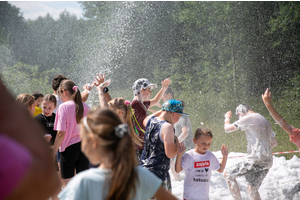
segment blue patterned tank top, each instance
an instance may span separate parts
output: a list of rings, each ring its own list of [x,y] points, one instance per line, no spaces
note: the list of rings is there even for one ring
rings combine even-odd
[[[153,173],[159,178],[162,180],[165,180],[170,178],[168,172],[170,168],[170,160],[165,153],[164,143],[161,141],[160,136],[161,128],[167,121],[158,120],[157,121],[156,116],[154,116],[150,118],[149,119],[146,126],[144,147],[140,162],[140,165]]]

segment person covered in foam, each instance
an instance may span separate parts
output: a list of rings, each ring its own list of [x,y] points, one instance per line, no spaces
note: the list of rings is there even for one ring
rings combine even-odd
[[[240,160],[225,171],[224,176],[227,183],[229,189],[232,195],[234,200],[242,200],[240,192],[239,187],[236,180],[237,177],[244,176],[248,185],[247,186],[251,199],[261,199],[260,195],[258,190],[262,182],[266,176],[273,163],[272,152],[272,148],[276,146],[277,142],[275,138],[275,134],[272,129],[270,122],[261,115],[259,113],[255,113],[249,105],[243,104],[239,104],[236,109],[236,115],[238,116],[239,120],[231,124],[230,125],[230,120],[232,116],[232,112],[228,111],[225,115],[224,127],[226,134],[238,130],[245,131],[247,142],[247,149],[248,155],[244,158]]]

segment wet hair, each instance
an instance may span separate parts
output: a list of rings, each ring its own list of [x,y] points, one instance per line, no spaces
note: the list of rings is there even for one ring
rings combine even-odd
[[[30,107],[34,104],[35,100],[33,96],[29,94],[24,93],[19,95],[18,95],[16,99],[16,103],[17,102],[29,108]]]
[[[174,91],[169,87],[168,87],[165,92],[165,94],[171,94],[172,99],[174,99]]]
[[[196,140],[202,135],[208,136],[212,138],[213,138],[213,135],[210,129],[202,127],[199,128],[195,131],[194,138]]]
[[[63,80],[60,85],[58,91],[59,94],[63,93],[62,92],[62,90],[64,90],[68,92],[72,95],[71,97],[74,102],[76,106],[76,119],[77,123],[79,123],[83,116],[84,108],[82,103],[81,94],[79,90],[80,89],[73,90],[73,87],[77,85],[71,80]]]
[[[54,103],[54,107],[55,106],[57,105],[57,101],[55,96],[51,94],[47,94],[43,97],[42,101],[49,101]]]
[[[55,76],[52,80],[52,89],[55,91],[57,91],[60,85],[60,84],[63,80],[67,80],[68,78],[64,76],[59,74],[60,75]]]
[[[37,92],[32,93],[32,95],[34,98],[34,100],[38,100],[37,99],[44,96],[43,94],[36,91]]]
[[[138,180],[138,176],[135,168],[137,165],[137,161],[134,149],[134,146],[128,133],[128,132],[124,134],[124,137],[118,137],[115,130],[117,126],[122,124],[122,122],[118,115],[113,111],[109,109],[102,109],[99,107],[94,110],[91,110],[88,114],[86,120],[86,125],[82,122],[80,126],[82,133],[87,133],[93,134],[95,138],[99,140],[99,144],[102,148],[105,154],[112,153],[113,157],[112,162],[110,181],[110,185],[108,195],[106,199],[111,200],[122,199],[127,200],[131,199],[131,195],[134,195],[136,192],[136,183]],[[85,127],[88,126],[89,130]]]
[[[125,117],[125,121],[128,125],[130,133],[131,138],[134,144],[139,145],[137,146],[142,146],[142,142],[143,142],[138,136],[135,132],[133,128],[132,119],[131,110],[131,106],[130,104],[128,105],[125,104],[125,99],[123,98],[114,98],[108,102],[109,108],[122,110],[125,114],[126,118]]]
[[[239,104],[236,109],[236,114],[238,117],[238,113],[247,113],[248,111],[252,111],[252,109],[249,105],[245,104]]]

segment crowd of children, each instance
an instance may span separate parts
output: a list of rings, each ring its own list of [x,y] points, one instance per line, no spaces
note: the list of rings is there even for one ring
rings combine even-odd
[[[248,144],[248,156],[240,161],[230,168],[225,168],[228,155],[228,148],[223,143],[221,150],[223,157],[220,163],[209,149],[214,135],[209,128],[199,127],[193,134],[190,120],[187,113],[184,113],[184,101],[174,99],[174,93],[169,86],[172,82],[169,78],[161,82],[161,88],[154,98],[150,98],[152,91],[157,85],[144,78],[136,80],[132,87],[134,96],[132,102],[121,97],[111,98],[108,92],[108,87],[111,81],[105,79],[105,74],[96,74],[93,83],[84,85],[82,93],[75,82],[62,75],[55,76],[52,81],[53,94],[44,95],[38,92],[31,94],[19,94],[15,103],[24,105],[36,122],[40,125],[38,130],[50,149],[48,154],[53,162],[50,168],[53,186],[43,184],[49,188],[48,192],[41,190],[36,198],[30,199],[87,199],[138,199],[176,199],[171,193],[171,181],[169,173],[170,168],[176,182],[181,179],[178,174],[183,169],[185,173],[183,195],[183,200],[209,200],[209,185],[212,171],[222,172],[234,200],[242,200],[236,178],[243,175],[248,183],[248,188],[251,199],[261,199],[258,190],[261,184],[272,165],[272,149],[277,143],[270,124],[263,116],[254,112],[250,106],[242,104],[235,109],[239,120],[231,124],[232,111],[228,111],[225,115],[224,128],[225,132],[240,130],[245,131]],[[262,98],[267,108],[274,119],[290,136],[291,140],[300,148],[300,131],[287,123],[277,112],[271,104],[271,95],[268,88]],[[0,194],[4,198],[26,195],[30,196],[21,187],[25,182],[18,178],[21,186],[14,185],[5,194]],[[92,109],[85,103],[93,87],[97,88],[100,105],[96,109]],[[32,147],[22,140],[6,134],[29,149],[23,159],[32,160]],[[299,183],[285,197],[291,199],[296,192],[300,191]],[[148,110],[155,105],[162,108],[158,111],[149,115]],[[21,177],[31,172],[26,166]],[[0,144],[8,139],[1,136]],[[1,82],[1,90],[6,91],[4,86]],[[159,103],[162,98],[163,102],[162,107]],[[7,169],[2,166],[0,172]],[[34,137],[39,137],[34,130]],[[4,129],[0,131],[11,132]]]

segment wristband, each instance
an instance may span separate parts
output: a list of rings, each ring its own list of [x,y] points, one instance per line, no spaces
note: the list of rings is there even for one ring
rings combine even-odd
[[[104,87],[103,89],[103,93],[107,93],[109,91],[108,87]]]
[[[226,121],[230,122],[230,119],[229,118],[225,118],[224,122],[228,122]]]

